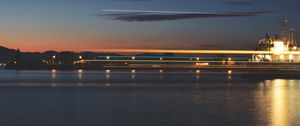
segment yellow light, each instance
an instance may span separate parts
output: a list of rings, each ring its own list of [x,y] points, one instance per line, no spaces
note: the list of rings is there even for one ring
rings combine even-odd
[[[293,60],[293,55],[291,53],[289,56],[289,60]]]
[[[282,41],[275,41],[274,44],[273,52],[276,54],[282,54],[285,50],[286,52],[286,47],[284,46],[284,42]]]
[[[262,51],[244,50],[169,50],[151,49],[103,49],[99,50],[90,50],[88,51],[100,52],[123,53],[171,53],[188,54],[273,54],[273,52],[269,51]],[[300,54],[300,52],[292,52],[295,53]]]
[[[199,74],[200,72],[200,70],[196,70],[196,73]]]
[[[266,60],[267,58],[270,62],[272,60],[272,56],[270,55],[266,55]]]
[[[297,46],[295,46],[294,45],[293,50],[297,50]]]
[[[228,70],[227,72],[228,74],[232,74],[234,72],[232,70]]]
[[[228,60],[229,61],[233,60],[229,57]]]
[[[284,59],[284,55],[280,55],[280,59],[283,60]]]
[[[90,51],[99,52],[110,52],[127,53],[174,53],[191,54],[225,54],[272,54],[272,52],[268,51],[262,51],[244,50],[168,50],[144,49],[103,49],[99,50],[92,50]]]

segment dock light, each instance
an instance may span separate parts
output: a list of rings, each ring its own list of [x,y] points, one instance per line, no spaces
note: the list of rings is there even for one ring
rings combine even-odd
[[[199,74],[200,72],[200,70],[196,70],[196,73]]]
[[[54,55],[51,57],[54,59],[56,59],[56,56]]]
[[[80,60],[84,57],[81,56],[79,56],[79,60]]]
[[[104,72],[109,73],[111,72],[111,70],[107,70]]]
[[[137,71],[135,70],[131,70],[131,73],[135,73]]]
[[[198,56],[196,59],[197,61],[201,59],[199,58]]]
[[[108,60],[111,58],[108,56],[105,58]]]
[[[56,73],[56,69],[52,69],[51,73],[52,71],[52,73]]]
[[[222,60],[222,61],[223,66],[226,62],[225,60]]]
[[[228,74],[232,74],[234,72],[232,70],[228,70],[227,72]]]
[[[135,60],[135,57],[133,55],[132,60]]]

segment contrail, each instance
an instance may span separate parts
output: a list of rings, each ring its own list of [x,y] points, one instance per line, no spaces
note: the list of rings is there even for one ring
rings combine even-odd
[[[156,13],[171,14],[213,14],[211,15],[216,14],[225,14],[223,15],[229,14],[233,14],[231,13],[215,12],[199,12],[191,11],[193,12],[179,11],[163,11],[147,10],[131,10],[115,9],[102,9],[102,11],[107,12],[121,12],[136,13]]]

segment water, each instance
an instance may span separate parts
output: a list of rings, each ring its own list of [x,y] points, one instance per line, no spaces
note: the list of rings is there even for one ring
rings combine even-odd
[[[170,125],[175,126],[190,125],[188,126],[211,125],[270,125],[275,126],[296,125],[300,125],[300,79],[266,79],[244,78],[239,75],[213,74],[198,74],[187,71],[183,72],[166,72],[160,73],[156,71],[131,72],[125,71],[112,71],[108,72],[94,71],[11,71],[1,70],[0,75],[0,125],[7,126],[95,126],[103,125],[108,126],[128,125],[129,126],[163,126]]]

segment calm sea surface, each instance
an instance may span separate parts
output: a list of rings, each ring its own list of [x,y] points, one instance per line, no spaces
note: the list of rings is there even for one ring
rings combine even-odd
[[[114,70],[110,71],[18,71],[0,70],[0,126],[112,126],[189,126],[212,125],[250,125],[266,125],[279,126],[300,125],[300,79],[283,79],[277,78],[265,79],[261,79],[239,75],[215,74],[198,74],[188,71],[118,71]]]

